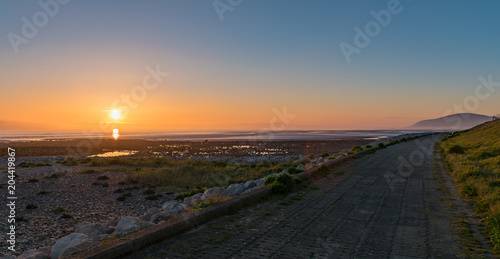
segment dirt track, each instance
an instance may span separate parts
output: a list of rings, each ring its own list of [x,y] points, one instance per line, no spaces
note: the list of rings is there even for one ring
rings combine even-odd
[[[241,211],[234,215],[227,216],[171,240],[167,240],[130,257],[131,258],[238,258],[460,258],[463,251],[454,232],[451,214],[437,183],[433,176],[433,162],[432,146],[434,141],[430,136],[396,145],[354,161],[344,176],[345,180],[336,185],[323,181],[322,188],[303,194],[301,199],[286,199],[285,203],[281,201],[267,201]],[[410,163],[403,166],[403,159]]]

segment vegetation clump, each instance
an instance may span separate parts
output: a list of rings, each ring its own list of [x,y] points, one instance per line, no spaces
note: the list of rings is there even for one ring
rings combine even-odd
[[[285,194],[290,193],[293,189],[295,185],[295,182],[293,178],[288,174],[282,174],[275,178],[273,182],[271,183],[270,188],[272,193],[279,194]]]
[[[356,146],[352,148],[348,153],[349,154],[353,154],[359,152],[363,150],[363,148],[359,146]]]
[[[196,188],[184,193],[180,194],[175,197],[175,199],[184,199],[184,198],[192,196],[199,193],[203,193],[206,189],[207,188],[196,187]]]
[[[458,145],[452,145],[454,146],[450,147],[448,153],[453,154],[464,154],[465,152],[464,148]]]

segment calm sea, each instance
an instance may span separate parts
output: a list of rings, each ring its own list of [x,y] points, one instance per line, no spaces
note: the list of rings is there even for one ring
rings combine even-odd
[[[157,132],[119,132],[119,139],[138,139],[161,140],[263,140],[323,140],[352,138],[361,139],[378,139],[396,136],[404,134],[421,133],[425,131],[411,130],[288,130],[286,131],[179,131]],[[61,131],[57,132],[51,131],[0,131],[0,141],[35,141],[44,140],[67,139],[98,138],[111,138],[112,134],[66,131]]]

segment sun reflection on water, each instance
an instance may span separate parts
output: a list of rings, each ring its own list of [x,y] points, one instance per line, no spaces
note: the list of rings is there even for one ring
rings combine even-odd
[[[119,130],[117,129],[113,129],[113,134],[112,135],[115,140],[117,140],[119,136]]]

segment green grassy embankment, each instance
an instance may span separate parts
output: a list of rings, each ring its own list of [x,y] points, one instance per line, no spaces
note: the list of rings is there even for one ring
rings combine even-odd
[[[440,144],[440,152],[457,187],[459,194],[469,202],[479,218],[481,218],[485,228],[485,236],[489,239],[496,254],[500,254],[500,120],[481,125],[469,130],[456,133],[452,135],[444,137]]]

